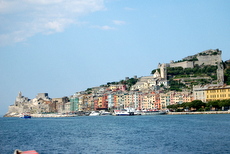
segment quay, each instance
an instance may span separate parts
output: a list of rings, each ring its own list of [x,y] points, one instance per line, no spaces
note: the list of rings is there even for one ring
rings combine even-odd
[[[202,112],[169,112],[166,114],[171,115],[185,115],[192,114],[190,115],[195,114],[230,114],[230,111],[206,111]]]
[[[74,117],[77,115],[64,114],[65,115],[59,114],[31,114],[32,117],[38,117],[36,118],[45,117]]]

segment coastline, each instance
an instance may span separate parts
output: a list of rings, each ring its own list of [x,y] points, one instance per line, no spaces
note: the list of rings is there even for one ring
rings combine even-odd
[[[168,112],[164,115],[187,115],[202,114],[230,114],[230,111],[205,111],[203,112]],[[66,117],[75,117],[79,115],[70,115],[64,114],[66,115],[58,114],[31,114],[32,117],[37,118],[44,118],[42,117],[46,118],[53,117],[51,118]],[[19,115],[7,115],[7,114],[2,117],[19,117]],[[141,116],[145,116],[147,115],[143,115]]]

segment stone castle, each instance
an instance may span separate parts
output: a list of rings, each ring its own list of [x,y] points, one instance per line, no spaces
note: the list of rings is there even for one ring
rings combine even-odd
[[[36,97],[32,99],[30,99],[26,97],[23,96],[21,92],[19,92],[18,95],[15,100],[14,104],[10,106],[9,107],[8,113],[6,115],[8,114],[15,115],[13,114],[17,115],[21,113],[29,112],[33,114],[41,113],[60,112],[65,112],[64,104],[68,103],[69,99],[68,97],[54,98],[49,98],[48,93],[38,93]]]

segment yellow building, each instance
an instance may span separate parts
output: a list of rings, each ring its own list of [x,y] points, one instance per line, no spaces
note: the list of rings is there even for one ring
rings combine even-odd
[[[227,86],[225,85],[223,86],[216,86],[208,87],[208,89],[206,89],[206,99],[207,103],[208,101],[221,100],[226,99],[230,99],[230,87],[228,84]]]

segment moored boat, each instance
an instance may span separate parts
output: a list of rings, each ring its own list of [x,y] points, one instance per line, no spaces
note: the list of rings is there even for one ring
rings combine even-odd
[[[26,119],[31,118],[31,115],[28,113],[22,113],[22,115],[21,113],[19,117],[22,118]]]
[[[101,111],[100,114],[102,116],[106,116],[113,115],[109,112],[105,111]]]
[[[101,113],[97,111],[93,111],[88,115],[91,116],[99,116],[100,114]]]
[[[166,112],[157,110],[152,110],[154,111],[142,111],[142,113],[140,114],[145,115],[162,115],[166,114]]]
[[[114,114],[112,115],[119,116],[130,116],[130,114],[127,110],[123,109],[121,110],[114,110]]]

